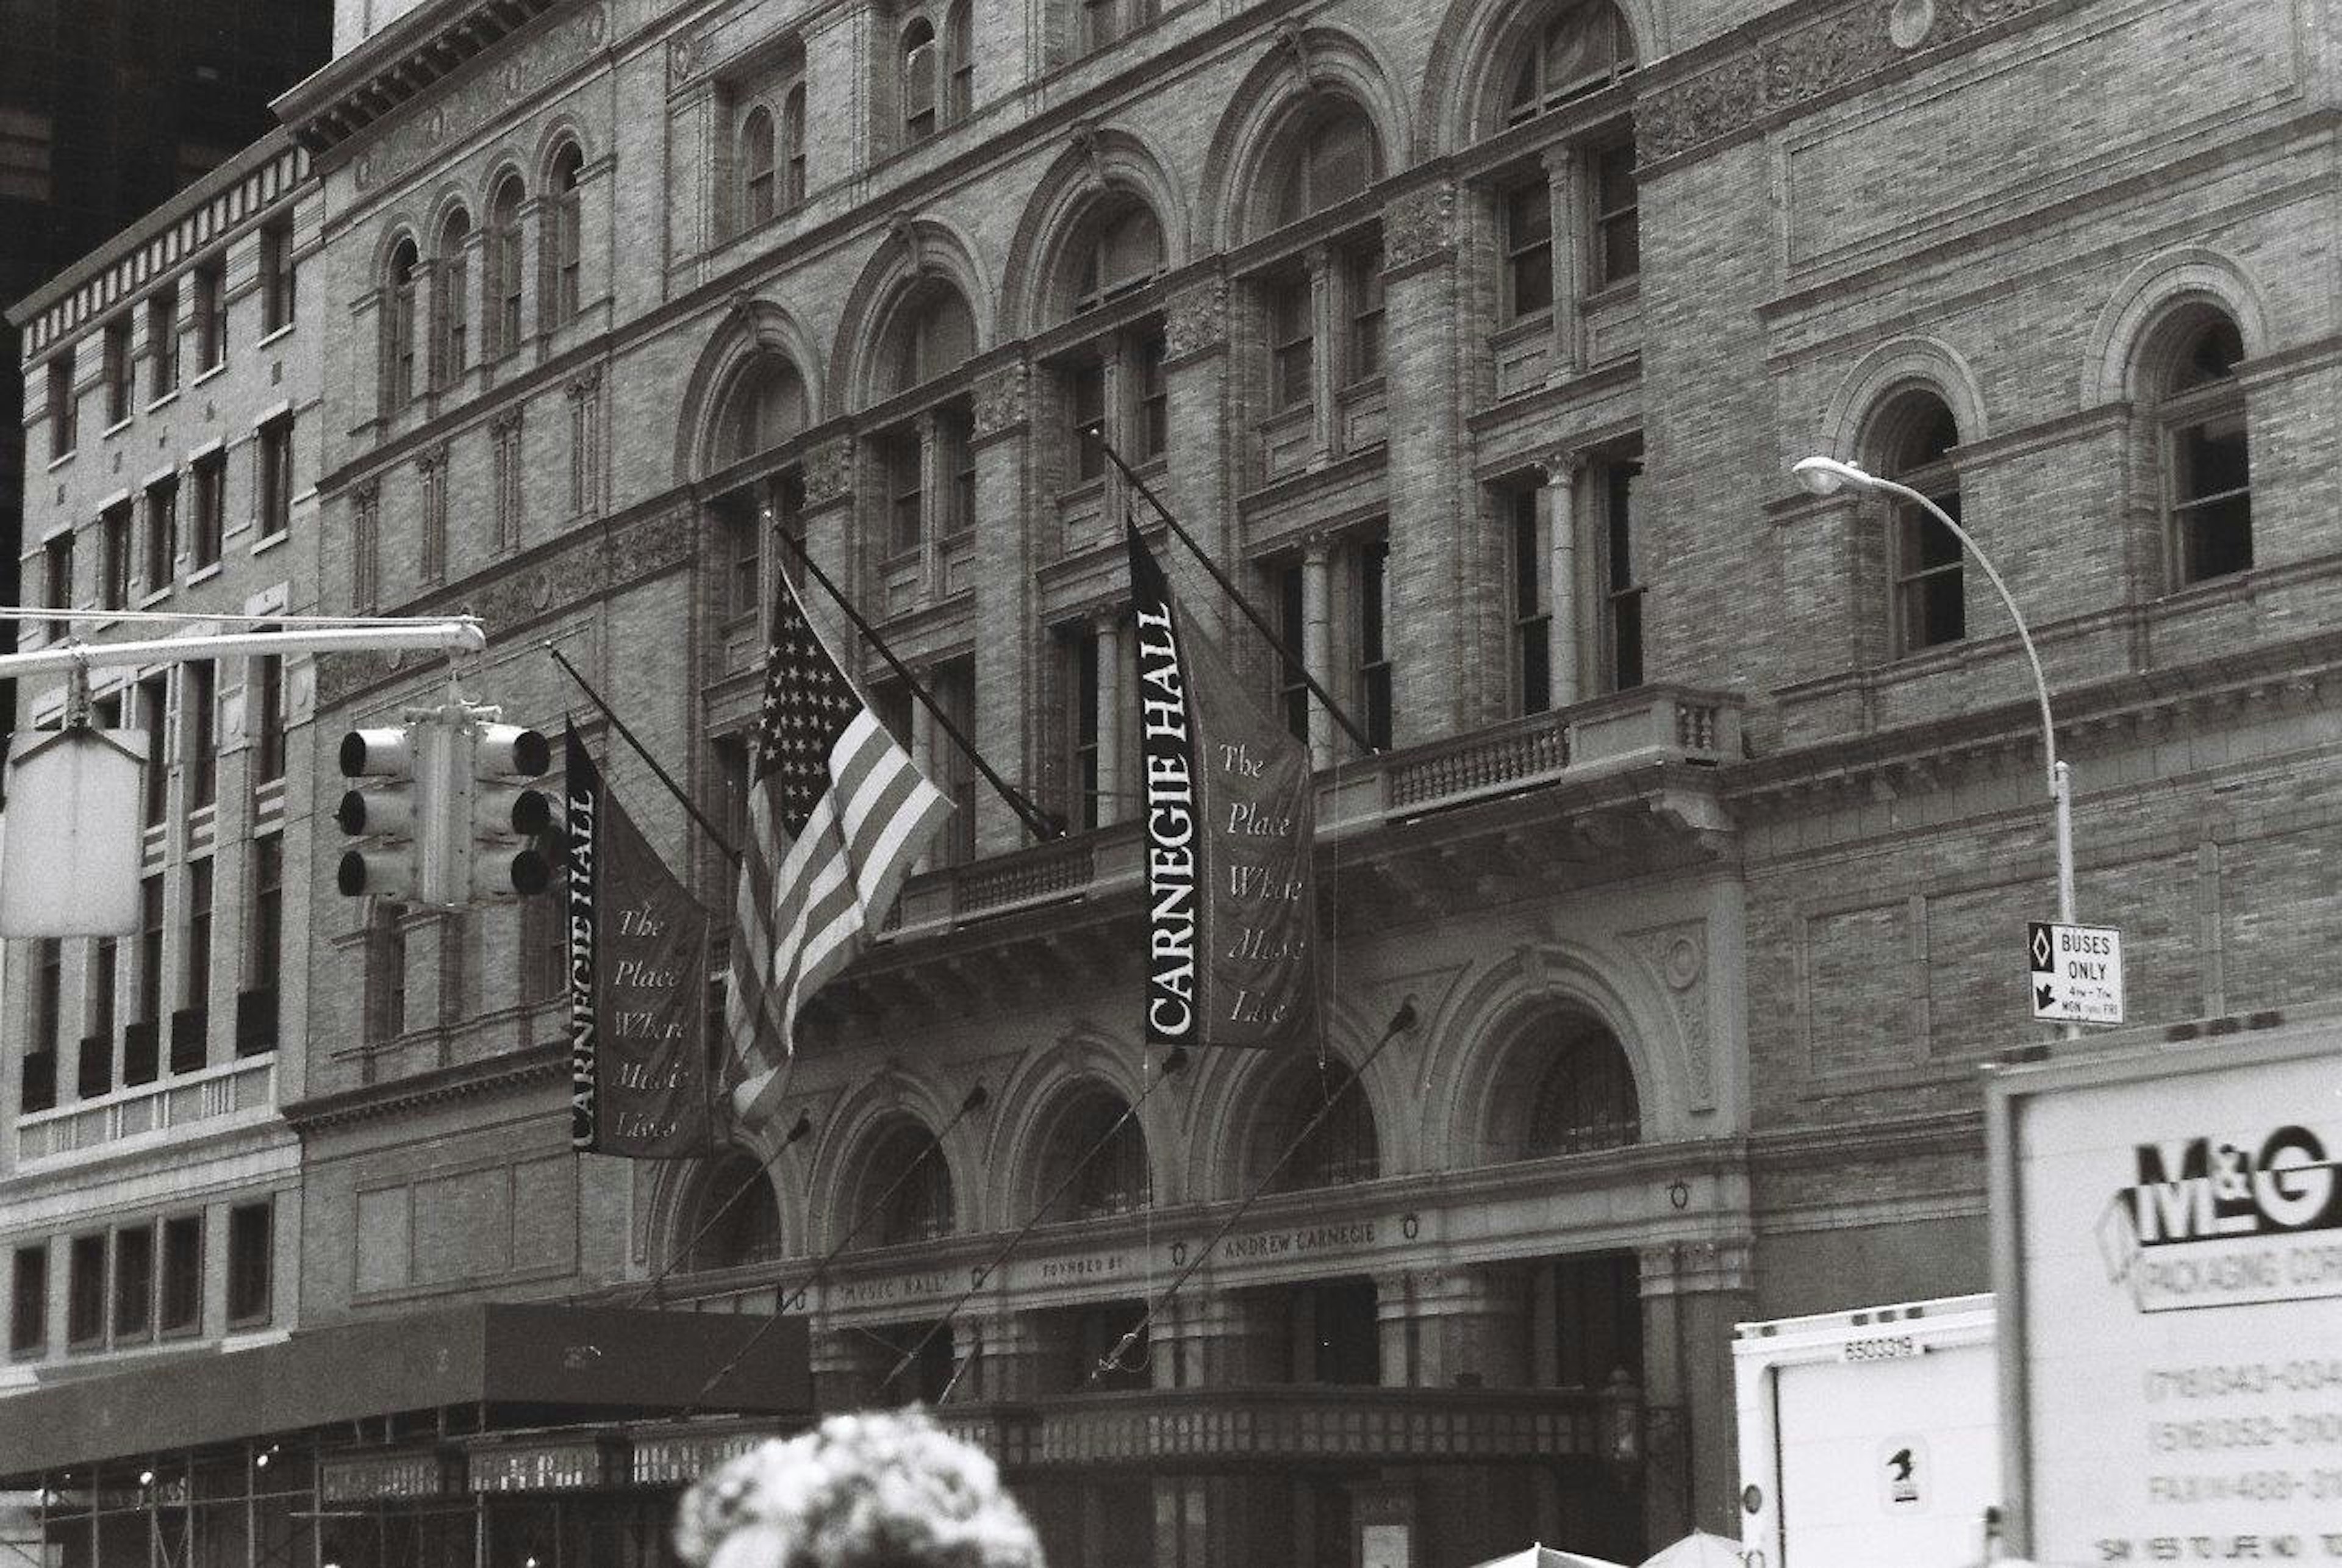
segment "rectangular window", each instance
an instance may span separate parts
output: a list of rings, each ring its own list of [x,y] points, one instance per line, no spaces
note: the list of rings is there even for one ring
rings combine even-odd
[[[1067,815],[1082,829],[1094,829],[1102,824],[1099,718],[1100,642],[1094,629],[1085,626],[1075,629],[1066,640],[1075,678],[1069,684],[1073,703],[1067,717],[1070,738],[1070,780],[1075,794]]]
[[[565,996],[569,981],[568,926],[554,896],[525,898],[519,905],[518,989],[524,1005],[540,1004]],[[745,794],[745,777],[739,785]]]
[[[270,334],[294,323],[297,305],[297,277],[294,255],[294,235],[289,219],[265,226],[261,234],[261,261],[263,283],[264,331]]]
[[[216,452],[197,460],[193,466],[194,504],[191,566],[197,570],[216,564],[221,558],[225,524],[225,454]]]
[[[145,588],[150,594],[169,586],[174,580],[178,543],[178,480],[174,477],[161,480],[149,486],[145,493],[145,550],[144,580]]]
[[[151,828],[162,823],[166,815],[169,777],[167,676],[156,675],[139,682],[139,723],[146,733],[147,754],[143,777],[144,824]]]
[[[149,300],[147,307],[147,331],[150,370],[150,399],[159,399],[176,388],[178,378],[177,351],[178,313],[178,291],[175,282],[158,290]]]
[[[283,778],[285,765],[285,739],[283,658],[277,655],[253,660],[251,712],[254,729],[253,780],[256,785]]]
[[[1351,253],[1346,262],[1346,296],[1349,316],[1348,379],[1352,384],[1381,374],[1385,304],[1383,276],[1384,256],[1380,247]]]
[[[228,346],[228,328],[225,286],[225,257],[215,256],[197,265],[193,272],[198,375],[224,365]]]
[[[214,861],[207,857],[187,863],[188,901],[185,959],[185,1003],[190,1009],[200,1010],[207,1007],[209,991],[214,881]]]
[[[947,482],[945,515],[940,519],[939,534],[946,538],[965,534],[974,527],[976,519],[976,473],[972,420],[968,413],[958,406],[939,409],[933,417],[936,470]]]
[[[1897,508],[1894,525],[1895,585],[1897,654],[1907,654],[1962,639],[1966,634],[1962,548],[1957,537],[1921,507],[1907,504]],[[1955,490],[1930,497],[1957,522],[1960,519],[1959,496]]]
[[[1286,648],[1302,652],[1306,645],[1306,569],[1300,563],[1290,563],[1277,569],[1278,634]],[[1308,740],[1311,694],[1301,666],[1280,660],[1279,697],[1288,732],[1306,744]]]
[[[163,1334],[193,1333],[200,1330],[203,1274],[203,1218],[199,1213],[168,1217],[162,1225],[162,1271],[157,1324]]]
[[[1594,198],[1594,285],[1598,289],[1637,275],[1639,267],[1638,203],[1634,145],[1627,144],[1600,152],[1595,159]]]
[[[13,1252],[9,1345],[11,1355],[31,1355],[44,1351],[47,1345],[48,1247],[45,1242],[17,1246]]]
[[[937,863],[946,865],[965,864],[975,857],[975,811],[976,777],[974,766],[963,750],[948,739],[938,724],[934,737],[935,755],[918,761],[933,769],[936,784],[956,806],[938,839]],[[936,702],[963,735],[974,734],[976,671],[973,659],[960,659],[936,665],[929,686]]]
[[[151,1225],[139,1225],[118,1230],[115,1235],[113,1334],[116,1344],[148,1338],[153,1325],[155,1274],[155,1233]]]
[[[577,315],[581,301],[581,197],[574,186],[558,196],[553,205],[556,246],[556,322],[566,322]]]
[[[468,363],[469,296],[466,261],[462,241],[456,239],[455,254],[443,258],[434,287],[440,304],[442,324],[439,376],[443,383],[459,377]]]
[[[1507,493],[1512,562],[1512,629],[1517,712],[1526,714],[1547,711],[1552,705],[1550,644],[1549,556],[1547,525],[1540,514],[1540,487],[1524,487]],[[1566,519],[1556,518],[1551,526],[1567,526]]]
[[[734,497],[724,504],[720,514],[725,541],[725,558],[728,564],[726,602],[728,612],[735,616],[753,614],[759,605],[762,574],[761,533],[763,523],[758,509],[745,498]]]
[[[129,417],[132,404],[131,321],[125,314],[107,323],[103,331],[104,368],[108,425],[117,424]]]
[[[235,1206],[229,1211],[227,1317],[230,1328],[245,1328],[267,1322],[272,1313],[274,1245],[272,1201]]]
[[[1541,179],[1506,194],[1503,209],[1503,241],[1505,251],[1505,319],[1516,320],[1547,311],[1551,307],[1553,285],[1551,188],[1548,181]]]
[[[158,873],[142,878],[139,971],[136,980],[136,1020],[151,1028],[158,1020],[161,1012],[165,910],[164,875]]]
[[[106,610],[123,609],[128,606],[133,544],[133,518],[130,504],[126,501],[106,510],[100,518],[101,560],[100,608]]]
[[[75,387],[75,354],[69,345],[50,360],[47,368],[48,406],[51,458],[72,453],[77,445],[77,398]]]
[[[2170,472],[2171,513],[2179,584],[2183,585],[2248,570],[2252,564],[2250,471],[2246,414],[2241,406],[2207,410],[2205,415],[2168,428],[2166,442]]]
[[[69,611],[73,606],[73,570],[74,534],[69,530],[48,540],[44,547],[46,604],[53,608]],[[69,634],[70,618],[57,617],[46,621],[47,634],[51,640],[61,640]]]
[[[1075,455],[1075,474],[1077,480],[1087,481],[1101,477],[1106,464],[1103,450],[1098,442],[1088,439],[1085,433],[1105,417],[1106,370],[1103,362],[1094,361],[1074,366],[1067,371],[1066,383],[1068,439]]]
[[[366,1011],[369,1043],[381,1044],[395,1040],[406,1028],[406,959],[404,931],[395,907],[378,904],[366,941]]]
[[[260,991],[275,991],[279,983],[284,931],[283,910],[283,840],[279,834],[256,837],[252,844],[252,926],[247,968],[251,988]]]
[[[293,492],[294,426],[289,415],[263,424],[258,433],[257,474],[259,508],[258,514],[259,534],[263,539],[278,536],[289,528],[289,512]]]
[[[216,801],[217,764],[216,709],[216,667],[208,662],[195,661],[183,665],[184,716],[187,750],[187,808],[191,811],[211,806]]]
[[[1082,0],[1083,52],[1093,52],[1112,44],[1122,35],[1122,0]]]
[[[73,1236],[68,1247],[67,1339],[73,1348],[89,1348],[102,1343],[105,1333],[107,1238],[103,1232]]]
[[[1267,320],[1271,363],[1271,390],[1273,411],[1281,413],[1311,403],[1314,358],[1313,292],[1310,281],[1306,275],[1272,284],[1267,298]]]
[[[1160,456],[1167,450],[1167,383],[1166,372],[1166,339],[1159,334],[1141,339],[1131,357],[1134,410],[1132,438],[1136,458],[1141,464]]]
[[[31,1048],[54,1051],[62,1040],[62,944],[55,938],[42,938],[35,942],[35,982],[31,1024]]]
[[[916,434],[900,434],[885,438],[886,490],[889,515],[888,538],[890,553],[900,554],[918,550],[922,538],[921,444]]]
[[[1605,476],[1604,576],[1606,599],[1605,653],[1610,690],[1623,692],[1641,685],[1644,679],[1643,613],[1644,586],[1638,577],[1635,540],[1641,466],[1638,463],[1623,462],[1607,464]]]
[[[87,1031],[90,1035],[110,1042],[116,1028],[116,991],[118,983],[119,943],[115,938],[94,939],[90,949],[87,987]]]
[[[1379,751],[1389,748],[1392,735],[1392,674],[1386,635],[1388,538],[1377,537],[1358,546],[1356,558],[1357,688],[1363,712],[1363,724],[1371,744]]]

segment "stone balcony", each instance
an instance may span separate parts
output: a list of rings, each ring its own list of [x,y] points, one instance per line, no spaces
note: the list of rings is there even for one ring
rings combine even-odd
[[[20,1174],[119,1154],[199,1133],[225,1132],[274,1119],[276,1101],[276,1054],[272,1052],[230,1062],[21,1116],[16,1123],[15,1168]]]

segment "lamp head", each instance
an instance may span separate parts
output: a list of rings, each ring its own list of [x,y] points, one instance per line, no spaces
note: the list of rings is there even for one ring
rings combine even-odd
[[[1819,497],[1836,494],[1848,484],[1866,489],[1873,487],[1873,477],[1858,466],[1826,456],[1815,455],[1800,460],[1793,465],[1793,472],[1807,491]]]

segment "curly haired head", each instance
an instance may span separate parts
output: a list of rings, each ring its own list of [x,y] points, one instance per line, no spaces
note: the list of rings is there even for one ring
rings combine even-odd
[[[678,1552],[693,1568],[1045,1568],[1039,1544],[1026,1517],[1001,1487],[995,1463],[978,1450],[942,1432],[923,1413],[906,1412],[841,1414],[792,1441],[772,1440],[699,1480],[682,1499],[676,1528]]]

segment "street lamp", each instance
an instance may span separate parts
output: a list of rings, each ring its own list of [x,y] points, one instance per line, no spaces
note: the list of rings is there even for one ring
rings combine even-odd
[[[1833,495],[1847,486],[1889,494],[1918,504],[1947,529],[1982,570],[2010,614],[2034,681],[2041,721],[2046,774],[2054,813],[2058,924],[2068,925],[2075,924],[2070,779],[2067,765],[2057,759],[2053,715],[2045,674],[2025,620],[2001,576],[1974,539],[1935,502],[1913,488],[1873,474],[1857,465],[1817,454],[1797,461],[1792,469],[1804,489],[1817,496]],[[2067,1024],[2065,1032],[2068,1038],[2079,1035],[2078,1025]]]

